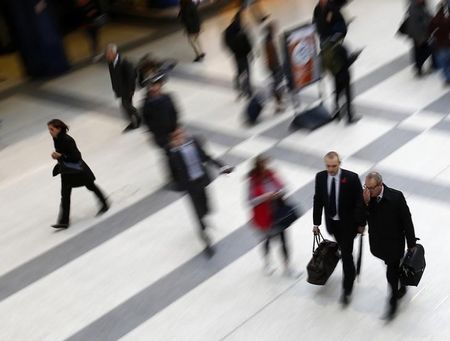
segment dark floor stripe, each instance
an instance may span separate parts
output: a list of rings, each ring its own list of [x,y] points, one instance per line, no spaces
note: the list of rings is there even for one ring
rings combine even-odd
[[[436,113],[446,114],[446,115],[450,113],[450,92],[448,92],[436,100],[431,103],[422,110],[426,111],[430,111]]]
[[[376,164],[377,163],[383,160],[390,155],[414,138],[421,134],[421,132],[414,131],[403,128],[395,127],[384,134],[376,140],[364,147],[353,155],[353,157],[372,162]]]
[[[256,238],[249,223],[248,223],[236,230],[215,245],[217,253],[211,260],[207,260],[203,254],[199,254],[153,284],[143,290],[103,316],[67,339],[68,341],[103,340],[116,340],[125,335],[207,280],[244,255],[260,243]],[[311,207],[314,184],[310,182],[296,192],[293,196],[306,212]]]

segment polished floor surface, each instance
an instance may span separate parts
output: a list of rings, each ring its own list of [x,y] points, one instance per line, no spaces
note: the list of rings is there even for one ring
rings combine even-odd
[[[0,101],[0,322],[0,340],[239,340],[450,340],[450,296],[447,252],[450,236],[447,224],[450,220],[450,117],[450,88],[444,86],[441,75],[434,73],[416,79],[409,58],[409,42],[394,35],[403,16],[406,0],[354,0],[344,11],[348,18],[354,17],[347,40],[352,48],[366,47],[353,69],[356,112],[363,117],[357,124],[332,123],[311,133],[287,131],[294,113],[292,107],[277,117],[273,113],[273,104],[268,104],[259,125],[248,129],[242,123],[243,101],[237,101],[232,86],[233,66],[229,55],[223,51],[221,35],[233,13],[227,11],[205,21],[202,40],[208,55],[202,64],[192,64],[193,55],[182,31],[172,32],[126,52],[127,57],[136,60],[147,51],[161,57],[176,57],[180,62],[166,87],[176,97],[182,120],[191,132],[206,137],[208,151],[236,166],[235,174],[216,178],[209,189],[215,210],[208,221],[217,252],[210,261],[203,255],[189,201],[181,194],[165,191],[164,159],[144,128],[122,135],[125,122],[112,93],[106,64],[94,64],[54,80],[27,87]],[[344,167],[363,175],[373,168],[384,174],[386,184],[403,191],[411,209],[417,234],[426,249],[427,268],[419,287],[410,288],[400,307],[398,317],[388,324],[383,320],[388,294],[384,264],[370,254],[366,235],[362,273],[356,285],[351,304],[345,310],[340,306],[341,270],[340,265],[324,287],[307,284],[304,273],[299,279],[282,277],[278,246],[273,248],[272,257],[279,268],[271,277],[264,276],[258,237],[249,223],[245,178],[253,157],[264,151],[272,157],[272,164],[286,183],[291,200],[302,206],[303,216],[288,230],[293,269],[304,272],[311,255],[312,203],[315,173],[323,169],[322,157],[329,149],[342,153]],[[67,122],[85,160],[95,172],[100,187],[108,194],[113,206],[106,215],[96,218],[97,207],[94,197],[85,189],[75,189],[72,195],[71,228],[57,232],[49,226],[56,220],[59,201],[60,181],[51,177],[53,145],[45,123],[56,116]],[[261,2],[283,30],[310,20],[315,0],[268,0]],[[261,87],[268,83],[258,50],[252,80]],[[303,105],[310,105],[317,96],[317,88],[313,85],[302,93]],[[250,17],[249,24],[256,38],[259,31]],[[330,81],[324,80],[327,97],[331,97]],[[140,106],[143,94],[139,92],[134,99]]]

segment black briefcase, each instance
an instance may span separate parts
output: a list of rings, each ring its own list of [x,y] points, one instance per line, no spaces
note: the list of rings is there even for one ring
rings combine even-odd
[[[400,280],[402,285],[411,286],[418,286],[424,272],[426,266],[425,257],[425,251],[423,246],[418,243],[413,251],[408,250],[406,254],[402,260],[400,266]]]
[[[337,243],[329,240],[324,239],[322,235],[320,234],[314,236],[313,243],[313,256],[307,266],[307,271],[308,275],[307,282],[316,285],[324,285],[333,272],[340,258],[340,253],[339,248]]]

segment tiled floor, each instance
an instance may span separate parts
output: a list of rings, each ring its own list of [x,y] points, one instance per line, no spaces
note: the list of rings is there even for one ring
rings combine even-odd
[[[355,103],[362,118],[356,125],[330,124],[311,133],[287,131],[294,112],[290,107],[283,115],[273,116],[270,103],[259,126],[248,128],[242,125],[242,113],[245,103],[237,101],[231,85],[233,70],[229,56],[222,48],[220,35],[232,14],[229,10],[205,21],[202,38],[208,56],[202,64],[191,65],[192,53],[182,33],[177,32],[135,48],[126,54],[133,60],[150,51],[161,57],[175,57],[181,61],[166,87],[177,99],[183,121],[190,130],[208,138],[208,150],[236,166],[236,173],[215,179],[210,188],[214,211],[209,220],[217,252],[210,261],[204,257],[187,198],[164,189],[163,158],[144,129],[121,135],[125,123],[111,91],[106,65],[90,65],[53,81],[31,87],[0,101],[0,222],[0,340],[288,340],[449,340],[450,299],[447,251],[450,192],[450,159],[447,151],[450,133],[448,111],[450,96],[437,73],[415,80],[407,59],[409,45],[393,34],[403,15],[405,2],[398,0],[355,0],[346,9],[347,17],[357,17],[350,27],[348,42],[353,47],[367,46],[361,57],[354,65]],[[362,274],[356,286],[351,305],[343,311],[339,305],[341,274],[339,265],[325,287],[316,287],[307,283],[304,275],[297,280],[282,277],[280,269],[270,278],[263,275],[258,236],[249,224],[245,179],[253,156],[264,151],[273,158],[273,165],[286,183],[290,197],[302,207],[303,215],[289,230],[293,266],[303,272],[311,255],[312,201],[314,174],[323,168],[322,157],[331,148],[343,155],[343,166],[362,175],[372,168],[383,172],[387,184],[404,191],[412,212],[417,234],[426,248],[427,268],[419,288],[411,288],[402,303],[398,318],[388,325],[381,317],[386,307],[387,289],[384,265],[370,254],[366,235]],[[95,218],[96,202],[86,190],[74,190],[72,197],[72,224],[69,230],[56,232],[49,227],[56,219],[59,202],[59,179],[50,177],[52,143],[45,123],[52,117],[59,117],[68,122],[84,157],[114,205],[104,217]],[[314,0],[282,0],[266,0],[263,4],[284,30],[310,20]],[[257,57],[254,73],[256,83],[262,87],[266,78],[261,57]],[[311,86],[302,97],[308,104],[317,91]],[[273,258],[279,266],[278,247],[273,247]],[[136,106],[142,101],[142,92],[135,95]]]

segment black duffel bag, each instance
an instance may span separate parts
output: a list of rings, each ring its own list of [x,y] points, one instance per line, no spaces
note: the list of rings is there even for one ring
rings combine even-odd
[[[313,244],[313,256],[307,266],[307,271],[308,275],[307,282],[316,285],[324,285],[333,272],[340,258],[340,251],[337,243],[323,238],[323,237],[319,232],[319,235],[314,235]]]
[[[425,258],[425,251],[423,245],[417,244],[413,251],[408,250],[401,262],[400,267],[400,280],[402,285],[411,286],[418,286],[425,269],[426,265]]]

